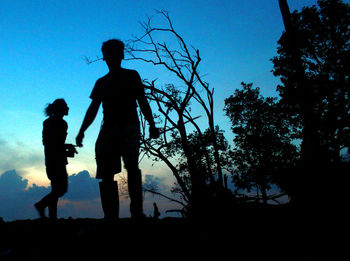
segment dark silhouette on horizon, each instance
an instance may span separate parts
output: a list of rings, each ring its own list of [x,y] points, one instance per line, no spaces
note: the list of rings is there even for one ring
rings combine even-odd
[[[158,219],[160,215],[160,213],[156,203],[155,201],[153,204],[154,209],[153,216],[154,219]]]
[[[113,176],[121,171],[121,156],[128,174],[128,188],[131,202],[130,207],[131,216],[134,218],[144,217],[143,209],[142,188],[142,181],[141,172],[138,166],[138,162],[140,143],[140,125],[137,113],[137,104],[139,105],[142,112],[150,126],[150,138],[158,138],[159,132],[155,125],[153,118],[151,109],[144,93],[144,88],[139,75],[137,71],[126,69],[121,67],[121,62],[124,58],[124,44],[120,40],[112,39],[103,43],[102,48],[103,59],[109,68],[109,72],[104,76],[97,80],[90,96],[92,100],[84,118],[81,128],[76,138],[76,144],[81,147],[85,132],[94,120],[101,104],[103,108],[103,123],[98,136],[95,147],[97,168],[96,179],[102,179],[100,186],[101,201],[104,214],[106,220],[114,220],[119,218],[119,208],[118,185]]]
[[[61,197],[68,191],[68,176],[66,166],[68,164],[67,157],[68,156],[73,158],[76,151],[73,145],[69,144],[65,144],[68,126],[63,117],[68,115],[69,109],[64,99],[57,99],[52,103],[47,105],[44,112],[48,117],[43,123],[43,132],[42,134],[44,149],[46,170],[47,176],[51,182],[51,192],[34,205],[38,213],[41,218],[46,218],[45,209],[48,208],[48,213],[51,220],[57,219],[57,205],[59,197]]]

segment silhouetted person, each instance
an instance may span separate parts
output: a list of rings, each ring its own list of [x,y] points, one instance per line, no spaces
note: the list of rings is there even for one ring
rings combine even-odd
[[[154,201],[153,205],[154,209],[153,216],[154,219],[158,219],[160,215],[160,213],[158,209],[157,205]]]
[[[67,157],[67,148],[70,152],[75,151],[73,146],[69,144],[65,144],[68,126],[66,121],[62,118],[68,114],[69,109],[64,99],[56,99],[52,104],[48,104],[45,109],[45,113],[48,118],[43,123],[43,141],[45,158],[46,172],[48,177],[51,182],[51,192],[34,205],[40,216],[40,217],[45,218],[45,210],[48,206],[49,218],[52,219],[57,219],[57,208],[58,198],[62,196],[67,192],[68,186],[68,177],[66,169],[66,165],[68,164]]]
[[[119,208],[118,187],[116,181],[114,181],[114,175],[121,172],[121,156],[128,174],[128,188],[131,202],[130,205],[130,211],[133,218],[143,217],[142,194],[142,185],[141,172],[138,166],[138,161],[140,142],[140,126],[137,111],[137,102],[146,119],[150,125],[150,134],[151,138],[157,138],[159,134],[158,130],[155,126],[151,110],[144,93],[144,89],[138,71],[125,69],[121,67],[121,62],[124,57],[124,44],[119,40],[112,39],[103,43],[102,48],[103,59],[109,68],[109,72],[104,76],[97,80],[90,96],[92,100],[84,119],[79,133],[76,138],[76,142],[78,146],[82,146],[82,142],[84,137],[84,133],[94,120],[101,103],[103,108],[103,123],[98,137],[95,146],[97,168],[96,179],[102,179],[100,186],[101,201],[105,219],[114,219],[119,217]]]

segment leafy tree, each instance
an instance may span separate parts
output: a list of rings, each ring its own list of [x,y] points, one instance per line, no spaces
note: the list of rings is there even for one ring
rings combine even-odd
[[[301,158],[299,162],[296,179],[290,181],[294,195],[292,200],[300,206],[314,204],[325,200],[325,190],[335,186],[330,183],[338,178],[331,177],[341,172],[331,169],[340,167],[340,153],[343,148],[349,147],[350,127],[350,95],[349,90],[350,54],[349,50],[350,38],[350,6],[339,0],[319,0],[317,6],[306,7],[300,12],[296,11],[290,14],[286,0],[279,0],[286,31],[282,35],[278,43],[278,55],[272,59],[274,66],[274,74],[280,77],[282,83],[277,89],[281,97],[281,104],[300,121],[302,128]]]
[[[210,188],[210,189],[213,194],[217,193],[217,189],[214,185],[216,184],[215,175],[214,173],[217,173],[217,166],[215,163],[214,148],[212,140],[211,130],[209,128],[203,132],[194,131],[188,135],[188,141],[190,146],[192,147],[193,155],[192,155],[195,161],[198,168],[204,177],[206,183]],[[227,141],[224,135],[222,130],[219,129],[219,126],[216,126],[215,131],[216,143],[219,154],[220,164],[223,169],[227,170],[231,169],[232,163],[226,153],[230,150],[230,146]],[[180,155],[178,161],[178,168],[183,175],[188,175],[189,171],[188,163],[183,152],[179,148]],[[179,144],[178,139],[174,139],[175,144]]]
[[[317,6],[306,7],[301,11],[292,13],[290,19],[291,26],[286,25],[287,32],[283,33],[278,43],[278,55],[272,59],[274,66],[274,76],[280,76],[282,83],[277,89],[281,97],[281,103],[293,111],[302,123],[304,131],[309,126],[314,137],[313,145],[314,145],[313,155],[324,154],[319,156],[330,162],[339,162],[341,150],[349,145],[350,123],[350,92],[349,83],[350,61],[350,6],[339,0],[319,0]],[[303,146],[307,142],[304,135]]]
[[[233,181],[238,189],[247,189],[249,192],[252,187],[255,187],[262,192],[263,203],[267,203],[267,192],[271,184],[276,182],[276,176],[281,171],[287,167],[293,165],[297,157],[297,147],[291,142],[296,138],[298,133],[297,129],[283,112],[274,98],[269,97],[265,98],[261,96],[259,88],[253,88],[253,84],[248,84],[242,83],[243,90],[237,89],[234,94],[225,100],[225,112],[232,122],[232,130],[235,135],[234,142],[235,146],[232,151],[232,158],[235,169],[233,176]]]

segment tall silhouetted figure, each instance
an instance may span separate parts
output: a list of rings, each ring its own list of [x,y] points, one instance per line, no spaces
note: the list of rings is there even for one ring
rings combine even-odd
[[[40,217],[45,218],[45,210],[48,206],[49,218],[52,219],[57,219],[57,208],[58,198],[62,196],[67,192],[68,184],[68,177],[66,169],[66,165],[68,164],[67,157],[67,153],[74,156],[75,148],[70,144],[65,144],[68,126],[66,121],[62,118],[68,114],[69,109],[64,99],[56,99],[52,104],[48,104],[45,109],[45,113],[48,118],[43,123],[43,141],[45,158],[46,172],[48,177],[51,182],[51,192],[34,205],[40,216]]]
[[[121,67],[121,62],[124,58],[124,44],[119,40],[112,39],[103,43],[102,48],[103,59],[109,68],[109,72],[104,76],[97,80],[90,96],[92,100],[84,119],[79,133],[76,138],[76,144],[81,147],[84,136],[84,133],[94,120],[101,103],[103,108],[103,123],[98,137],[95,146],[97,169],[96,178],[101,179],[100,188],[101,202],[106,220],[113,220],[119,217],[119,209],[118,186],[116,181],[114,181],[114,175],[121,172],[121,156],[128,174],[128,188],[131,202],[130,207],[131,217],[136,218],[143,217],[142,186],[141,172],[138,166],[138,161],[140,142],[140,125],[137,113],[137,102],[146,119],[150,125],[150,138],[158,138],[159,132],[155,125],[150,107],[144,93],[144,89],[138,71],[125,69]]]

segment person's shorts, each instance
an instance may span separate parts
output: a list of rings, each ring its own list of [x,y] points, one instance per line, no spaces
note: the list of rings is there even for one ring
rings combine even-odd
[[[52,192],[58,196],[62,196],[63,195],[67,192],[68,188],[68,176],[65,164],[61,164],[57,165],[47,165],[46,168],[47,175],[51,182],[51,186]]]
[[[107,126],[103,125],[101,129],[95,145],[95,151],[97,167],[96,176],[97,179],[101,179],[113,176],[121,171],[121,159],[122,157],[125,169],[136,167],[138,167],[138,162],[140,143],[140,130],[138,124],[131,124],[133,125],[115,126]]]

